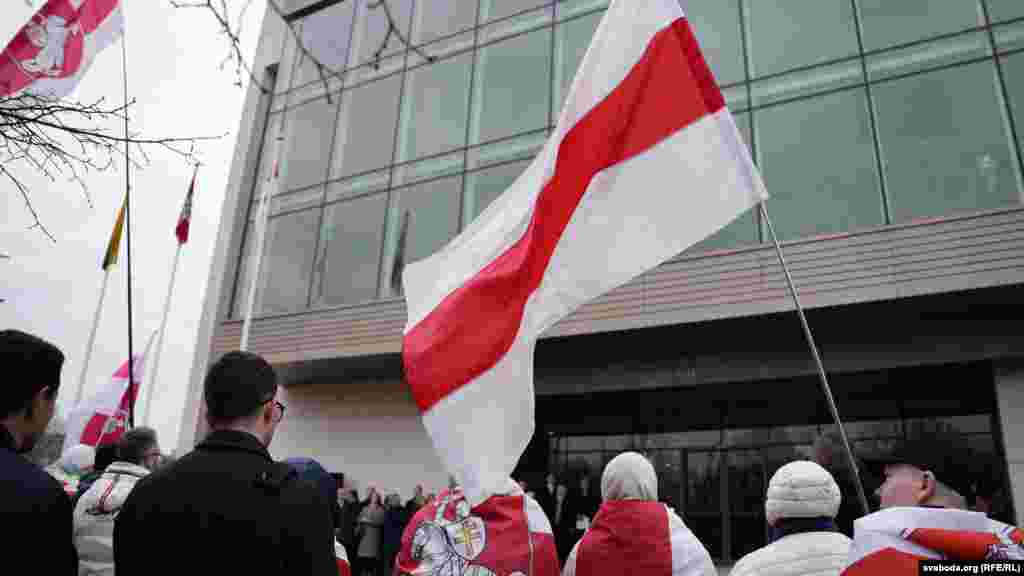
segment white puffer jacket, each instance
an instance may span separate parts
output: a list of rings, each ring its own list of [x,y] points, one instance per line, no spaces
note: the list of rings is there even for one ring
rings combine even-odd
[[[147,468],[124,462],[116,462],[107,467],[103,475],[82,495],[76,506],[74,514],[75,543],[79,556],[79,575],[114,575],[114,561],[112,540],[115,520],[124,502],[139,479],[149,474]]]
[[[838,576],[846,566],[851,540],[840,532],[823,532],[819,531],[790,534],[741,558],[732,569],[730,576]],[[841,499],[839,488],[830,474],[818,464],[808,461],[794,461],[778,469],[770,481],[765,502],[766,517],[770,523],[792,518],[835,518]]]

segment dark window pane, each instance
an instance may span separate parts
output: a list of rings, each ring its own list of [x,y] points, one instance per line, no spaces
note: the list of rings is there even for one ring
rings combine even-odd
[[[878,111],[880,141],[885,163],[888,193],[893,219],[899,221],[950,214],[962,210],[990,209],[1021,203],[1021,192],[1016,162],[1012,152],[1008,127],[996,89],[995,72],[991,61],[975,64],[884,83],[877,86],[874,93]]]
[[[721,513],[720,452],[688,452],[686,465],[687,499],[685,508],[684,521],[710,553],[713,558],[722,558],[722,518]]]
[[[382,3],[375,0],[358,0],[358,10],[356,14],[356,23],[352,52],[354,56],[351,62],[353,66],[372,61],[379,56],[387,56],[400,51],[405,47],[394,30],[389,33],[389,23],[388,14],[390,13],[391,21],[403,37],[407,39],[412,15],[412,0],[388,0]],[[351,4],[351,0],[344,3]]]
[[[752,75],[756,77],[854,55],[858,50],[852,5],[850,0],[817,0],[810,2],[803,0],[744,0],[744,6],[747,17],[749,51]]]
[[[1024,48],[1024,20],[1020,20],[1015,22],[994,27],[995,42],[998,49],[1002,52]]]
[[[682,513],[685,506],[685,492],[683,484],[685,473],[681,464],[681,452],[677,450],[653,450],[648,453],[648,457],[656,472],[658,483],[658,500],[670,506],[678,513]]]
[[[739,0],[680,0],[680,4],[698,40],[701,50],[711,69],[717,82],[721,85],[742,81],[745,76],[739,15]]]
[[[377,296],[378,269],[380,263],[387,198],[386,194],[369,195],[333,204],[326,208],[320,241],[320,253],[314,269],[313,303],[317,305],[336,305],[357,303],[372,300]]]
[[[464,145],[466,137],[466,125],[468,113],[470,71],[473,53],[465,53],[440,62],[410,70],[406,77],[406,93],[415,96],[403,99],[400,123],[400,145],[398,157],[399,161],[406,161],[447,151]]]
[[[409,213],[404,253],[405,263],[411,263],[429,256],[445,245],[457,234],[459,227],[459,199],[462,192],[462,176],[457,176],[422,183],[392,191],[393,205],[388,218],[386,268],[384,272],[385,294],[397,295],[391,284],[392,276],[401,267],[395,265],[395,258],[405,214]]]
[[[388,165],[392,160],[402,75],[394,75],[385,79],[364,84],[342,93],[332,173],[332,177],[343,177]]]
[[[350,41],[353,23],[353,2],[348,1],[333,5],[308,16],[301,20],[301,35],[304,45],[314,58],[330,70],[340,71],[347,67]],[[301,60],[296,86],[319,78],[319,73],[312,60],[306,58]]]
[[[498,166],[467,174],[466,191],[464,206],[465,220],[466,225],[473,220],[491,204],[496,198],[502,194],[529,165],[530,161],[522,161]]]
[[[316,234],[320,216],[320,208],[303,212],[289,214],[270,219],[268,223],[266,252],[260,269],[260,282],[262,286],[262,293],[258,307],[262,314],[274,314],[298,311],[306,307]]]
[[[413,42],[417,44],[427,43],[435,40],[473,27],[476,23],[477,5],[477,0],[448,0],[444,2],[439,2],[428,0],[421,0],[416,7],[412,32]]]
[[[780,239],[839,232],[883,224],[883,210],[865,94],[863,90],[853,90],[769,108],[754,112],[760,164],[769,192],[772,220]]]
[[[555,33],[554,87],[555,91],[553,106],[553,117],[556,122],[564,105],[565,101],[583,57],[603,16],[603,12],[598,12],[594,14],[574,19],[557,25]]]
[[[956,0],[943,3],[941,9],[937,9],[933,0],[857,0],[859,6],[863,31],[864,48],[868,51],[886,48],[896,45],[984,25],[984,18],[978,0]]]
[[[727,453],[729,492],[731,556],[736,559],[766,544],[766,523],[764,513],[764,502],[768,480],[766,464],[759,451],[731,451]]]
[[[551,28],[541,30],[482,48],[477,52],[470,145],[545,127],[548,123],[550,73],[551,69]]]
[[[329,104],[325,97],[284,112],[286,125],[284,146],[286,151],[285,159],[280,164],[281,176],[286,180],[285,190],[293,190],[317,184],[325,180],[329,155],[326,151],[330,150],[337,113],[338,97],[334,96]]]
[[[1024,3],[1019,0],[986,0],[987,2],[990,19],[994,22],[1004,21],[1017,18],[1024,17]]]

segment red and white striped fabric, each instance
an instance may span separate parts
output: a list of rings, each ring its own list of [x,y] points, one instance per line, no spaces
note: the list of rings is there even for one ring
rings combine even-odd
[[[338,576],[351,576],[351,568],[347,553],[343,545],[335,539],[334,545],[336,558],[336,562],[338,570]]]
[[[551,526],[539,504],[510,481],[507,488],[472,509],[460,489],[443,491],[439,497],[419,510],[404,530],[394,574],[405,576],[559,576],[558,558]]]
[[[1024,560],[1024,533],[1018,528],[988,519],[984,513],[947,509],[912,507],[899,507],[883,510],[856,520],[854,526],[854,540],[843,576],[861,576],[881,574],[897,576],[918,574],[918,561],[925,559],[940,559],[977,561]]]
[[[525,172],[462,233],[434,255],[404,268],[403,280],[409,315],[404,334],[403,357],[406,378],[437,450],[472,502],[479,503],[509,476],[533,433],[532,356],[536,337],[580,305],[624,283],[714,233],[767,196],[763,184],[676,0],[615,1],[609,7],[581,64],[552,137]]]
[[[23,91],[60,98],[71,92],[90,66],[95,55],[120,38],[124,30],[124,22],[120,0],[48,0],[44,5],[8,44],[0,58],[0,96],[14,95]]]
[[[645,576],[715,576],[717,571],[707,550],[674,512],[664,504],[656,501],[628,500],[604,501],[595,517],[592,525],[573,549],[562,572],[562,576],[598,576],[608,574],[635,574]]]

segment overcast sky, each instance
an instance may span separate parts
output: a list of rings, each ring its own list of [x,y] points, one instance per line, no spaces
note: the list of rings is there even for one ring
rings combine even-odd
[[[176,445],[216,233],[245,91],[236,86],[232,68],[218,68],[227,48],[209,11],[172,8],[168,0],[148,0],[144,2],[124,2],[129,96],[138,100],[130,128],[151,137],[215,135],[227,134],[220,140],[203,144],[190,238],[182,253],[157,378],[152,422],[167,452]],[[126,184],[121,165],[114,169],[87,177],[92,206],[74,183],[50,182],[23,168],[18,172],[31,187],[33,204],[57,243],[27,227],[33,222],[19,194],[7,180],[1,180],[3,224],[0,228],[0,253],[11,256],[0,263],[0,327],[29,331],[56,343],[66,354],[58,409],[65,414],[73,400],[103,275],[99,267]],[[177,156],[156,150],[149,165],[132,172],[132,247],[135,348],[138,352],[158,327],[177,245],[173,232],[193,169]],[[115,369],[127,359],[126,254],[122,243],[121,260],[112,274],[85,385],[86,398],[108,382]],[[122,101],[121,44],[114,44],[98,55],[72,97],[88,102],[101,97],[115,104]],[[0,26],[0,41],[5,45],[44,1],[6,0]],[[251,59],[265,5],[255,1],[247,17],[243,47]]]

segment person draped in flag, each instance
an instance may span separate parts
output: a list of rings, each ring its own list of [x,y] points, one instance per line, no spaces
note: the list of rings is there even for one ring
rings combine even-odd
[[[950,455],[948,444],[933,436],[924,436],[899,443],[886,454],[867,463],[883,475],[884,481],[876,493],[882,510],[854,521],[854,541],[842,576],[861,576],[879,574],[898,576],[919,574],[919,562],[924,560],[998,561],[1003,560],[1024,560],[1024,530],[989,518],[984,513],[967,510],[965,495],[969,493],[971,482],[967,464]]]
[[[811,461],[801,460],[788,463],[777,470],[770,480],[765,499],[766,520],[769,526],[769,544],[742,557],[733,567],[729,576],[756,576],[764,574],[783,574],[787,576],[837,576],[845,566],[850,547],[851,540],[841,532],[836,520],[842,498],[840,488],[831,474],[820,465]]]
[[[589,528],[572,549],[561,576],[600,576],[608,574],[627,574],[639,576],[716,576],[717,571],[708,551],[672,509],[658,500],[657,478],[653,465],[641,453],[624,452],[611,460],[605,467],[601,482],[602,503]]]
[[[523,492],[520,486],[509,478],[504,490],[490,497],[478,506],[472,508],[462,489],[453,483],[435,499],[430,501],[415,514],[404,530],[394,572],[398,576],[559,576],[559,565],[551,525],[537,501]]]

